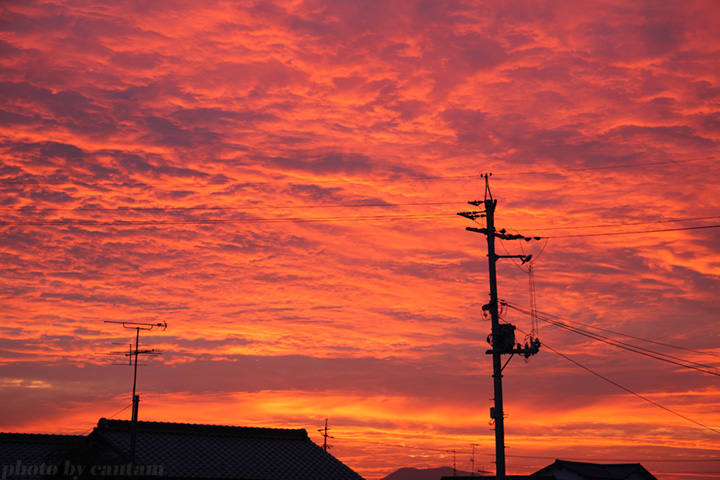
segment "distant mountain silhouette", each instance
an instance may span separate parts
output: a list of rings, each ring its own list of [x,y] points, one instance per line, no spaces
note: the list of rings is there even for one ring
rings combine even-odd
[[[381,480],[439,480],[444,476],[449,477],[453,476],[453,469],[450,467],[444,467],[425,469],[421,469],[405,467],[406,468],[401,468],[385,477]],[[464,472],[459,470],[455,473],[459,476],[470,476],[471,472]],[[479,479],[483,477],[478,477]]]

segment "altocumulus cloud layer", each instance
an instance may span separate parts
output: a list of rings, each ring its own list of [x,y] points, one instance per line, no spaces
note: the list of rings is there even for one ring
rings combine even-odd
[[[491,172],[499,226],[550,239],[526,244],[504,242],[508,253],[534,253],[538,308],[562,318],[694,350],[638,344],[716,369],[720,352],[717,324],[720,237],[718,223],[719,102],[717,7],[714,1],[664,2],[361,2],[336,0],[295,2],[3,2],[0,35],[0,147],[2,298],[0,394],[2,431],[81,432],[129,404],[130,373],[102,354],[129,342],[132,333],[103,321],[169,322],[167,331],[145,335],[142,342],[165,352],[140,371],[141,417],[150,420],[314,428],[330,417],[335,454],[367,478],[379,478],[400,466],[448,466],[456,449],[459,468],[470,468],[470,442],[490,470],[493,439],[488,414],[492,392],[486,338],[490,328],[480,309],[488,299],[484,237],[463,230],[471,224],[454,214],[485,193],[481,173]],[[663,479],[716,470],[720,442],[720,392],[713,376],[624,351],[542,324],[539,338],[550,347],[639,394],[697,422],[689,422],[625,392],[545,349],[527,364],[514,358],[505,371],[508,444],[515,457],[509,461],[509,472],[529,472],[558,458],[641,461]],[[508,259],[499,265],[501,297],[516,305],[529,305],[528,276]],[[528,332],[530,318],[509,309],[504,318]]]

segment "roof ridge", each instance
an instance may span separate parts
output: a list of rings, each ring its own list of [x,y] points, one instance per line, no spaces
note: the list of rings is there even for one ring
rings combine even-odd
[[[20,436],[28,438],[47,439],[58,437],[69,438],[84,438],[84,435],[70,434],[57,434],[35,433],[13,432],[0,432],[0,436]]]
[[[601,466],[608,466],[631,465],[642,465],[638,462],[624,463],[608,463],[586,462],[579,461],[563,460],[558,459],[555,461],[559,463],[574,464],[588,465]]]
[[[182,433],[198,435],[209,434],[222,434],[230,436],[257,437],[276,437],[300,439],[309,439],[306,429],[296,429],[261,427],[253,427],[222,425],[182,423],[170,422],[139,421],[137,423],[139,431],[148,432],[165,432]],[[115,430],[128,431],[131,425],[131,420],[113,420],[101,418],[98,423],[98,429],[102,431]]]

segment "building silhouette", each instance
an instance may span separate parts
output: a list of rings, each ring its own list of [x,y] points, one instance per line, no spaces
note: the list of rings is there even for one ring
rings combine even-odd
[[[151,480],[208,480],[363,480],[361,476],[310,440],[305,429],[283,429],[138,421],[135,461],[130,464],[131,421],[109,420],[103,418],[88,436],[70,436],[19,434],[0,434],[1,465],[12,466],[4,470],[4,480],[117,480],[124,478]]]

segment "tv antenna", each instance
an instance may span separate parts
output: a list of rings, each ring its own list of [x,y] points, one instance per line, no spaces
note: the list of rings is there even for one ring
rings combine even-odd
[[[324,438],[324,441],[323,448],[326,453],[328,449],[332,447],[332,445],[328,445],[327,440],[329,438],[331,439],[335,437],[329,435],[328,432],[328,420],[326,417],[325,422],[325,427],[322,429],[318,429],[318,432],[320,432]]]
[[[474,443],[470,443],[471,448],[472,446],[471,466],[471,476],[474,477],[475,475],[475,447],[480,445]]]
[[[167,327],[167,322],[149,323],[145,323],[118,321],[105,321],[104,323],[121,324],[123,328],[136,330],[135,346],[133,350],[131,343],[128,352],[116,351],[109,353],[115,355],[123,355],[128,357],[128,365],[134,365],[134,371],[132,397],[132,411],[131,430],[130,453],[130,464],[134,463],[136,446],[139,400],[139,395],[136,394],[138,358],[141,355],[157,356],[163,352],[153,349],[139,350],[139,339],[140,331],[152,331],[159,330],[164,331]]]
[[[456,460],[456,450],[448,450],[445,452],[450,453],[452,453],[453,457],[453,477],[456,477],[457,475]]]

